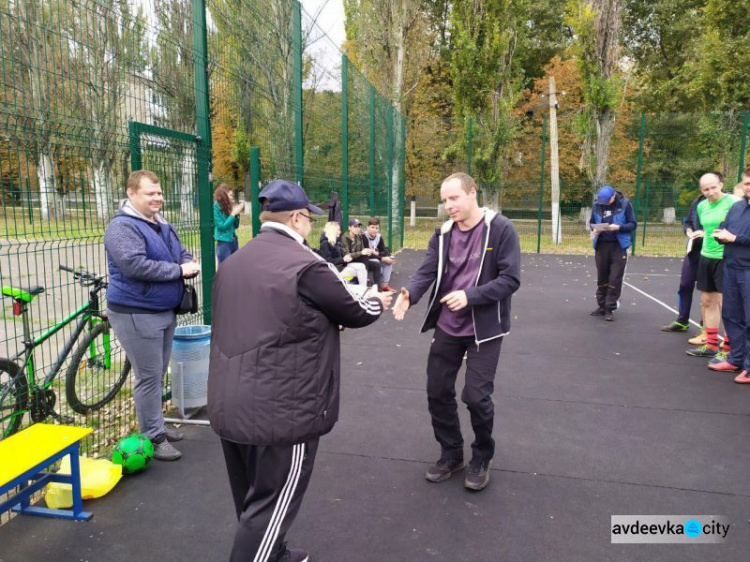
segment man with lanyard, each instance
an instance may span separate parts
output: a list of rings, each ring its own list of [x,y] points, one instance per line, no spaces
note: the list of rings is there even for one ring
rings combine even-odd
[[[441,457],[425,473],[426,480],[435,483],[445,481],[464,467],[463,441],[457,409],[455,385],[458,372],[466,358],[465,383],[461,398],[468,408],[475,437],[469,469],[464,481],[465,488],[478,491],[486,487],[490,480],[489,466],[496,450],[492,434],[494,419],[494,381],[503,337],[509,332],[511,295],[520,287],[520,247],[517,232],[507,218],[478,206],[476,182],[466,173],[456,173],[445,179],[441,187],[441,200],[450,218],[431,238],[424,262],[400,293],[394,306],[395,320],[402,320],[410,306],[417,303],[430,286],[434,284],[422,332],[435,328],[427,366],[427,387],[428,405],[435,437],[441,447]]]
[[[730,208],[738,199],[734,196],[722,192],[724,178],[718,173],[706,173],[699,179],[700,192],[707,198],[697,206],[698,219],[703,228],[704,237],[698,268],[698,288],[701,292],[701,308],[706,336],[706,344],[687,350],[689,356],[714,358],[719,352],[719,342],[718,335],[721,318],[723,275],[723,261],[724,247],[714,238],[713,233],[725,219]]]
[[[632,243],[631,234],[637,226],[632,206],[629,201],[622,193],[607,185],[599,190],[589,223],[591,230],[591,237],[595,251],[595,261],[597,269],[597,287],[596,296],[598,307],[589,314],[595,316],[603,316],[606,321],[614,321],[613,311],[618,308],[627,260],[627,251]]]
[[[742,173],[742,186],[745,196],[731,207],[724,222],[713,233],[713,238],[724,246],[723,299],[722,316],[727,334],[731,338],[732,348],[726,360],[708,365],[711,370],[730,372],[741,371],[734,381],[740,384],[750,384],[750,317],[750,167]]]

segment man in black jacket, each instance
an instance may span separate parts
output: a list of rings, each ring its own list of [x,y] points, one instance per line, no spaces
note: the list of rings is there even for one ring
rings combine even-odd
[[[306,551],[285,549],[284,537],[299,509],[310,478],[320,436],[330,432],[339,416],[340,358],[339,327],[363,327],[377,320],[390,303],[390,294],[373,292],[362,298],[351,291],[332,266],[304,244],[321,209],[311,204],[300,185],[275,179],[260,192],[262,231],[220,267],[214,280],[212,300],[213,321],[208,382],[208,404],[211,426],[221,439],[238,520],[231,561],[302,562],[309,560]]]
[[[487,486],[490,478],[489,467],[496,446],[493,438],[494,408],[492,396],[502,340],[509,331],[511,295],[520,287],[520,247],[517,233],[509,219],[478,206],[476,182],[466,173],[456,173],[445,179],[441,187],[441,200],[450,218],[431,238],[425,260],[405,288],[401,289],[394,308],[395,319],[401,320],[411,305],[417,303],[430,286],[434,284],[422,332],[435,328],[427,366],[427,396],[435,437],[441,447],[441,457],[427,471],[425,477],[429,482],[443,482],[464,467],[463,437],[460,430],[455,388],[457,375],[466,357],[465,383],[461,398],[468,407],[475,439],[472,445],[472,456],[464,483],[466,488],[477,491]]]
[[[683,226],[683,230],[688,239],[688,247],[682,265],[678,295],[678,316],[675,321],[662,327],[661,330],[667,332],[686,332],[689,328],[689,323],[694,289],[697,281],[697,273],[704,232],[697,215],[697,206],[706,197],[701,194],[693,200]],[[695,345],[702,345],[701,342]]]

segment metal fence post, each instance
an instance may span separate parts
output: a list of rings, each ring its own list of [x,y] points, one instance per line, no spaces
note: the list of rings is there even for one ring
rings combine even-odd
[[[387,182],[387,196],[388,218],[389,231],[388,232],[388,247],[392,249],[393,235],[393,192],[392,185],[393,179],[394,137],[394,126],[393,128],[394,110],[391,104],[387,104],[387,155],[388,159]]]
[[[637,166],[637,173],[635,191],[635,206],[634,211],[635,217],[637,217],[638,205],[638,197],[642,174],[643,160],[645,129],[645,114],[641,113],[641,121],[639,139],[639,148]],[[634,230],[631,234],[631,239],[632,255],[635,255],[637,232]]]
[[[259,234],[261,225],[260,220],[260,213],[261,211],[259,199],[261,175],[260,150],[259,147],[251,147],[249,152],[251,205],[252,217],[251,218],[253,238]]]
[[[375,105],[376,101],[374,85],[370,84],[369,89],[369,149],[369,198],[370,216],[375,216]]]
[[[643,211],[643,218],[642,243],[642,248],[646,247],[645,246],[646,231],[648,218],[648,208],[649,192],[650,184],[649,180],[645,180],[645,189]]]
[[[400,248],[403,248],[404,243],[405,211],[405,181],[406,135],[406,120],[404,115],[400,115],[401,119],[401,156],[400,167],[401,171],[400,176],[400,199],[399,203],[400,207]]]
[[[207,71],[207,33],[205,0],[192,0],[193,20],[194,79],[196,100],[197,148],[197,169],[201,257],[202,275],[203,323],[211,325],[211,296],[215,267],[215,248],[213,234],[213,221],[211,183],[210,179],[212,147],[210,117],[209,85]]]
[[[747,147],[748,129],[750,122],[750,111],[745,111],[744,116],[742,137],[739,161],[739,166],[737,178],[737,182],[742,182],[742,175],[745,165],[745,159]]]
[[[348,225],[349,215],[349,205],[348,166],[349,162],[348,151],[348,60],[345,54],[342,54],[342,58],[341,79],[342,83],[341,98],[341,134],[342,152],[341,171],[342,174],[341,185],[342,225]]]
[[[295,135],[295,155],[296,181],[301,185],[303,184],[304,174],[303,112],[302,89],[302,46],[301,5],[299,1],[295,0],[293,4],[292,14],[293,32],[293,100]]]
[[[543,129],[542,138],[541,155],[540,178],[538,205],[538,214],[537,219],[538,223],[537,228],[537,253],[540,253],[541,232],[542,220],[543,192],[544,184],[544,170],[545,162],[546,140],[546,130],[547,120],[546,122],[546,115],[543,120]]]

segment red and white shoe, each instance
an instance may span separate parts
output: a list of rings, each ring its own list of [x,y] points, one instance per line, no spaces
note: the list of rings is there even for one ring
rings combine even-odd
[[[735,376],[734,382],[740,384],[750,384],[750,376],[748,376],[748,372],[744,369],[736,378]]]
[[[714,363],[708,363],[708,369],[715,371],[724,372],[739,372],[740,368],[732,364],[725,360],[720,362]]]

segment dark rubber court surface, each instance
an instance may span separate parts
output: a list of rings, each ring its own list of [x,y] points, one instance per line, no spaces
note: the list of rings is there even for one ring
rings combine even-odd
[[[343,333],[342,413],[334,432],[322,438],[313,477],[298,518],[287,537],[290,546],[309,549],[315,562],[542,561],[737,561],[750,559],[750,389],[733,383],[732,375],[709,372],[705,361],[686,356],[686,335],[662,333],[658,328],[676,315],[627,285],[613,324],[587,315],[595,306],[594,258],[523,255],[523,286],[513,301],[513,330],[504,342],[496,383],[496,451],[489,488],[478,494],[464,490],[462,476],[440,484],[427,483],[422,473],[439,455],[427,414],[424,374],[430,335],[418,334],[427,298],[399,324],[389,314],[371,328]],[[154,463],[144,474],[124,478],[109,496],[85,504],[95,517],[88,524],[18,516],[0,529],[0,561],[9,562],[54,560],[60,562],[227,561],[236,522],[219,443],[207,427],[186,426],[187,439],[178,445],[185,455],[178,463]],[[612,515],[723,515],[733,523],[725,542],[717,545],[611,545],[609,520]],[[674,307],[681,260],[630,258],[626,282]],[[420,264],[422,252],[406,251],[400,254],[392,286],[399,286]],[[460,406],[468,456],[471,432],[465,407]],[[699,318],[697,292],[693,318]]]

